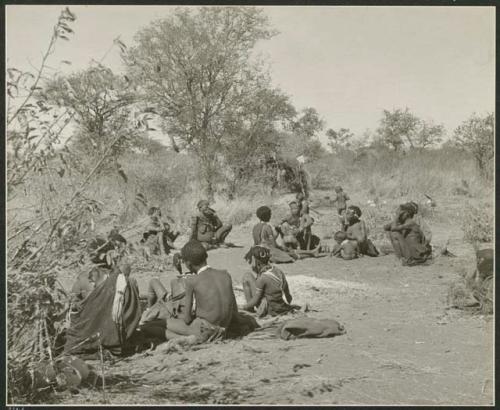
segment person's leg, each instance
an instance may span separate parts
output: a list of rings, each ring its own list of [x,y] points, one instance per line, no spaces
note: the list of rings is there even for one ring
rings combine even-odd
[[[232,229],[232,225],[230,224],[226,224],[228,225],[224,225],[218,229],[215,233],[215,239],[217,243],[224,243],[225,239],[231,231]]]
[[[185,323],[184,320],[176,318],[169,318],[167,321],[167,329],[165,333],[167,340],[170,340],[176,338],[188,336],[195,334],[195,329]]]
[[[404,245],[403,243],[404,239],[401,233],[399,232],[389,231],[388,234],[390,240],[397,258],[400,259],[403,257],[403,249]]]
[[[158,300],[162,300],[166,296],[168,292],[158,278],[154,278],[150,280],[148,287],[148,307],[150,307],[154,305]]]

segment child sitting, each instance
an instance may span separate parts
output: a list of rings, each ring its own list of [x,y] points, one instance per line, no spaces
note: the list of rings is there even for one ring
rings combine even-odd
[[[359,257],[358,245],[356,240],[348,239],[346,232],[339,231],[334,234],[334,238],[337,243],[331,251],[330,256],[336,256],[346,260],[351,260]]]

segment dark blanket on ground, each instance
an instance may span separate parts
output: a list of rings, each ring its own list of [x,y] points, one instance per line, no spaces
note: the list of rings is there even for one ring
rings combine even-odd
[[[345,330],[343,326],[333,319],[318,319],[307,317],[300,317],[302,318],[293,319],[285,322],[278,328],[278,336],[285,340],[289,340],[299,338],[319,338],[332,337],[344,334]]]
[[[94,336],[99,333],[102,346],[115,354],[121,354],[127,342],[137,328],[141,315],[141,311],[138,288],[135,280],[127,279],[127,284],[124,295],[121,326],[114,322],[112,316],[112,311],[115,294],[117,277],[117,273],[110,273],[107,279],[93,290],[82,303],[78,312],[72,315],[70,326],[67,330],[64,351],[72,354],[85,353],[91,353],[97,351],[100,341]],[[88,337],[91,340],[85,341]]]

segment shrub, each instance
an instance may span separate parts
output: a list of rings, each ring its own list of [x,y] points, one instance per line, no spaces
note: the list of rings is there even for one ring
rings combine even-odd
[[[493,232],[494,228],[493,221],[493,212],[489,207],[485,208],[481,208],[468,204],[465,208],[461,216],[462,224],[462,229],[464,233],[464,239],[470,243],[483,242],[492,242],[493,238]]]

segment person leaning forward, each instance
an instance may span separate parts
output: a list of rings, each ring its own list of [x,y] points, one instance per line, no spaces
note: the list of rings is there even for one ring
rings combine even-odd
[[[198,214],[192,217],[191,226],[191,231],[190,240],[196,240],[202,243],[205,248],[208,249],[223,244],[225,239],[232,229],[232,225],[228,224],[223,224],[222,222],[213,209],[209,207],[209,202],[206,200],[200,200],[197,205],[198,210]]]

